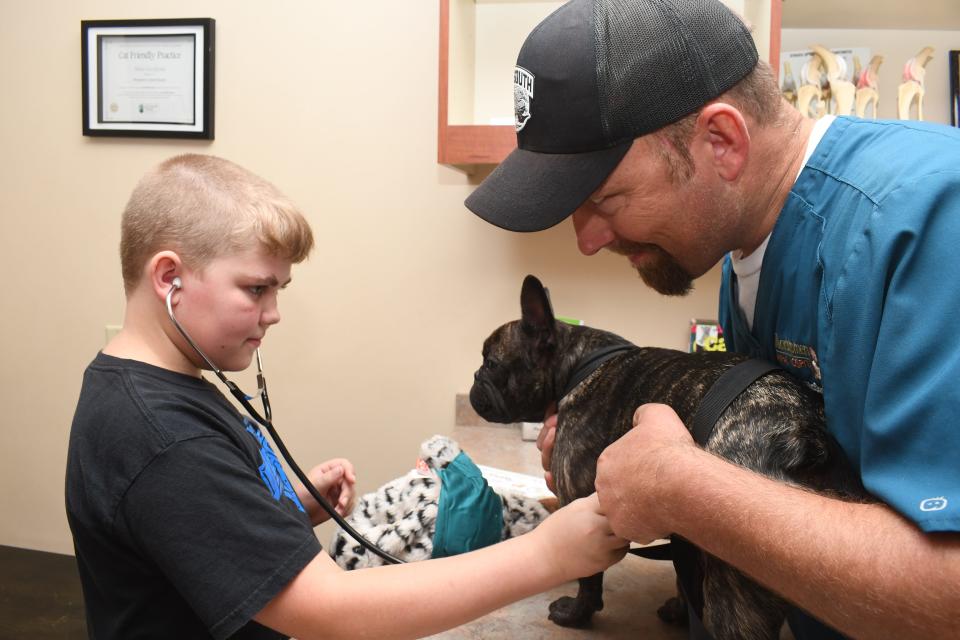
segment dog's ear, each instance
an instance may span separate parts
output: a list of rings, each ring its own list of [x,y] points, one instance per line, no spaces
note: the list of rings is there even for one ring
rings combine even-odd
[[[554,334],[555,320],[548,292],[534,275],[527,275],[522,285],[521,296],[522,325],[524,329],[540,333]]]

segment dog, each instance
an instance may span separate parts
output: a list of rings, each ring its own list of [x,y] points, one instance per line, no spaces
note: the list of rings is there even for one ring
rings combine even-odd
[[[422,442],[416,467],[403,476],[390,481],[373,492],[363,495],[346,521],[363,536],[391,555],[405,562],[427,560],[433,555],[438,511],[442,485],[438,475],[462,452],[459,443],[445,436],[436,435]],[[552,498],[540,500],[516,492],[501,490],[496,494],[502,503],[503,526],[499,536],[501,540],[521,535],[533,529],[557,507]],[[387,564],[380,556],[371,553],[338,526],[328,550],[332,558],[346,571]]]
[[[546,289],[535,276],[526,276],[521,291],[521,319],[500,326],[483,342],[483,365],[476,371],[469,398],[476,413],[490,422],[542,421],[549,406],[557,402],[557,431],[550,464],[560,506],[594,492],[597,457],[610,444],[632,428],[632,417],[638,405],[653,402],[671,405],[689,429],[703,397],[723,372],[748,358],[723,351],[689,353],[668,349],[638,347],[607,331],[555,321]],[[705,450],[776,480],[851,499],[864,500],[866,493],[838,445],[825,428],[822,395],[780,369],[756,380],[723,411],[706,444]],[[703,569],[703,624],[714,638],[779,638],[788,603],[723,562],[697,550]],[[602,609],[602,574],[580,579],[576,598],[564,597],[550,604],[549,618],[560,626],[588,626],[593,613]],[[673,598],[657,613],[668,622],[686,623],[686,603]],[[608,346],[623,348],[578,382],[583,363]]]

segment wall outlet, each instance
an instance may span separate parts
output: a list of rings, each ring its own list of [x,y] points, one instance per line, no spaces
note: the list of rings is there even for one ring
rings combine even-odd
[[[543,426],[543,423],[523,422],[521,424],[521,439],[525,441],[536,441]]]

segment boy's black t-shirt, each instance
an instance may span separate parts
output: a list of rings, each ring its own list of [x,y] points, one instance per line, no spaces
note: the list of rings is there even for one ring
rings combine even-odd
[[[277,638],[282,636],[250,620],[321,551],[308,517],[271,448],[252,421],[238,413],[215,386],[206,381],[138,362],[116,358],[100,353],[87,369],[71,431],[66,478],[66,509],[74,540],[91,638]]]

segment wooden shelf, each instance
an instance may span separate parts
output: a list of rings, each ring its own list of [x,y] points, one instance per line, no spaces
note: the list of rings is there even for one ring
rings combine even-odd
[[[451,15],[452,9],[466,15],[479,4],[485,4],[477,0],[439,0],[439,70],[438,103],[438,163],[459,166],[499,164],[517,145],[513,125],[497,125],[477,123],[461,123],[451,119],[451,72],[463,72],[464,65],[474,70],[475,65],[452,60],[452,37],[473,38],[477,27],[471,15],[461,19]],[[753,24],[758,47],[769,52],[764,58],[774,70],[779,68],[781,0],[723,0]],[[560,6],[563,2],[523,2],[519,0],[514,4],[517,8],[536,4],[534,12],[545,13],[554,6]],[[499,1],[493,4],[500,10],[509,9],[510,2]],[[478,54],[471,49],[470,63],[483,58],[483,53]],[[523,39],[515,44],[512,55],[515,60]],[[504,80],[504,92],[509,91],[508,81]],[[472,108],[457,110],[472,113]],[[539,20],[530,23],[531,29]],[[455,28],[450,27],[452,22],[457,24]]]
[[[440,0],[439,51],[438,134],[438,163],[456,165],[496,164],[503,160],[516,146],[515,132],[513,127],[508,125],[458,125],[449,123],[450,63],[450,8],[451,0]]]
[[[487,164],[499,164],[516,146],[516,133],[514,127],[509,125],[449,125],[441,128],[438,147],[438,163],[464,165]]]

